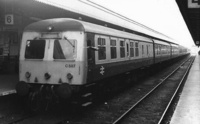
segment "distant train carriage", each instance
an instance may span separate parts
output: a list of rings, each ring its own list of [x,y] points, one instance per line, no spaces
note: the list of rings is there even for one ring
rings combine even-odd
[[[153,38],[126,32],[78,20],[65,18],[59,19],[52,19],[40,21],[27,26],[23,34],[20,52],[20,75],[19,80],[21,81],[17,84],[16,89],[19,95],[31,97],[33,100],[37,94],[50,92],[59,97],[67,99],[71,97],[74,93],[79,92],[79,87],[86,87],[91,84],[103,80],[103,79],[125,73],[161,62],[169,60],[178,56],[180,52],[177,44],[173,44],[168,41],[160,40]],[[183,55],[187,54],[182,47],[181,53]]]
[[[170,43],[159,40],[154,39],[154,43],[155,49],[154,48],[155,52],[155,63],[162,62],[170,59],[171,55],[170,57]]]
[[[171,43],[171,58],[175,58],[179,56],[179,45]]]
[[[179,46],[179,56],[183,55],[187,53],[189,53],[189,49],[186,48],[180,45]]]

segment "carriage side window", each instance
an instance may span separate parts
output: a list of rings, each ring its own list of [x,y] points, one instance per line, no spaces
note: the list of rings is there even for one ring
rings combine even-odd
[[[125,57],[125,41],[120,40],[120,57],[123,58]]]
[[[26,43],[25,58],[28,59],[42,59],[44,58],[45,44],[45,40],[28,40]]]
[[[168,49],[169,49],[167,45],[166,48],[166,54],[168,54],[169,53]]]
[[[144,45],[142,45],[142,54],[144,54]]]
[[[163,49],[164,47],[164,54],[166,54],[166,46],[164,45]]]
[[[161,51],[162,53],[161,49],[162,51],[161,47],[163,46],[159,45],[159,54],[162,54]]]
[[[98,49],[99,47],[98,54],[98,59],[101,60],[105,60],[106,58],[106,45],[105,38],[98,38]]]
[[[75,59],[76,57],[76,40],[66,39],[64,40],[55,40],[54,43],[54,47],[53,58],[56,59]]]
[[[113,59],[117,58],[117,53],[116,40],[111,39],[110,42],[111,55],[111,59]]]
[[[158,49],[157,53],[159,53],[157,55],[161,54],[160,53],[160,45],[157,45],[157,51]]]
[[[169,55],[170,53],[170,46],[167,46],[167,49]]]
[[[155,55],[157,55],[157,44],[154,45],[155,49],[154,52],[155,50]]]
[[[130,57],[134,57],[134,42],[130,42]]]
[[[163,54],[163,45],[160,45],[160,54]]]
[[[146,45],[147,49],[147,56],[149,52],[149,48],[148,45]]]
[[[165,47],[166,51],[166,54],[168,54],[168,46]]]
[[[135,52],[137,58],[139,55],[139,43],[137,42],[135,42]]]

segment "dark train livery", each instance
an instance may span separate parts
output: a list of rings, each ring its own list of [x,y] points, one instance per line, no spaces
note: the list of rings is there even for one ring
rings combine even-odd
[[[44,89],[48,89],[59,97],[64,98],[70,98],[81,87],[86,87],[96,83],[100,83],[103,79],[126,73],[145,67],[154,65],[178,57],[189,54],[189,50],[171,41],[167,41],[159,38],[147,37],[144,35],[140,35],[114,29],[107,27],[78,20],[66,18],[60,18],[58,19],[50,19],[37,22],[30,25],[25,28],[22,39],[20,51],[20,81],[16,87],[18,94],[25,96],[40,92]]]

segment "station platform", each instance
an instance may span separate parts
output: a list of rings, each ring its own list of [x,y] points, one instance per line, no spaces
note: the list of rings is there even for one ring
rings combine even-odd
[[[191,68],[187,79],[181,95],[174,113],[171,119],[170,124],[200,124],[200,56],[198,55],[197,54],[193,64]]]
[[[11,94],[16,93],[15,86],[17,83],[19,79],[18,76],[18,74],[0,74],[0,96],[3,96]]]

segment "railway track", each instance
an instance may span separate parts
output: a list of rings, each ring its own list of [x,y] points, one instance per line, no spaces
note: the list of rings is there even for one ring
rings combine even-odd
[[[126,93],[118,98],[113,98],[115,99],[110,101],[112,102],[105,102],[104,105],[98,106],[98,109],[90,110],[93,112],[87,112],[83,114],[86,114],[82,118],[77,120],[71,119],[66,119],[63,121],[56,124],[69,124],[67,123],[73,124],[77,124],[81,123],[86,124],[93,124],[93,123],[97,124],[101,124],[103,123],[108,124],[112,124],[125,123],[123,124],[131,123],[129,124],[136,123],[146,123],[144,124],[150,123],[161,123],[161,119],[162,121],[164,119],[164,115],[167,113],[167,109],[170,104],[167,101],[168,105],[165,103],[159,103],[160,105],[164,104],[164,110],[162,110],[153,121],[149,121],[147,117],[145,120],[147,120],[144,122],[145,115],[147,110],[139,111],[144,107],[142,104],[142,108],[138,108],[139,105],[140,107],[142,102],[145,103],[145,101],[144,100],[148,98],[153,99],[149,97],[154,92],[159,89],[160,89],[161,85],[166,83],[168,79],[174,79],[173,83],[176,79],[176,86],[172,86],[168,88],[173,88],[173,90],[169,90],[169,93],[172,93],[172,94],[168,96],[168,99],[172,99],[173,94],[172,96],[174,90],[178,89],[177,86],[179,83],[177,80],[181,78],[176,78],[178,75],[178,77],[182,77],[182,72],[186,70],[188,71],[189,69],[187,65],[191,62],[193,58],[191,58],[186,61],[180,64],[179,65],[173,72],[161,79],[162,81],[157,84],[159,85],[154,86],[152,85],[148,86],[150,83],[144,86],[145,87],[150,87],[152,90],[144,95],[144,92],[139,92],[143,90],[143,87],[141,87],[137,87],[136,90],[138,91],[131,89],[130,92]],[[139,120],[137,117],[132,120],[138,120],[134,122],[132,121],[127,121],[126,119],[131,117],[132,115],[137,116],[139,116]],[[134,96],[140,95],[141,97],[141,93],[143,97],[139,100],[136,97],[134,101],[125,100],[130,98],[134,99]],[[140,112],[145,114],[138,114],[134,112],[132,112],[134,109],[138,109],[139,113]],[[162,95],[166,95],[166,92],[163,92]],[[151,113],[147,113],[148,116]],[[172,77],[173,74],[175,78]],[[167,97],[162,97],[165,99]],[[150,88],[144,89],[147,90]],[[184,75],[186,76],[186,72]],[[155,82],[157,81],[153,81],[151,82]],[[157,93],[159,93],[158,90]],[[175,73],[178,72],[180,73]],[[153,89],[152,86],[154,87]],[[124,100],[119,100],[122,99]],[[168,100],[171,101],[173,100]],[[119,102],[122,101],[124,102]]]
[[[87,108],[86,111],[82,111],[82,112],[78,111],[78,110],[72,113],[62,114],[60,114],[60,112],[55,113],[52,115],[40,115],[40,114],[32,116],[25,116],[18,118],[14,120],[8,121],[4,124],[10,123],[8,124],[27,124],[25,123],[34,124],[38,123],[59,124],[81,124],[79,123],[85,124],[102,123],[109,124],[114,123],[112,124],[125,123],[137,123],[132,121],[132,120],[137,120],[139,124],[143,122],[142,121],[145,115],[138,114],[139,112],[144,113],[144,110],[140,112],[141,108],[140,107],[144,108],[145,99],[152,99],[152,97],[148,97],[160,87],[162,87],[162,84],[166,84],[168,83],[164,83],[169,79],[172,79],[177,80],[177,76],[174,78],[170,76],[165,77],[167,78],[162,78],[160,83],[156,86],[158,88],[151,88],[154,86],[149,84],[152,84],[147,81],[146,85],[143,87],[149,87],[149,89],[155,89],[150,91],[152,92],[150,93],[141,93],[144,88],[140,86],[135,88],[135,90],[131,90],[124,94],[123,92],[120,97],[112,98],[114,99],[109,101],[109,100],[99,104],[92,107]],[[165,119],[165,115],[169,111],[166,109],[161,112],[158,115],[155,123],[163,123],[163,119]],[[187,67],[185,66],[183,62],[177,69],[178,70],[174,71],[172,75],[176,72],[181,71],[178,69],[183,69],[183,70]],[[136,98],[130,98],[138,95],[143,96],[140,100]],[[139,116],[142,118],[132,118],[132,115],[133,116]],[[190,63],[188,61],[193,62],[190,58],[185,64],[186,64]],[[168,104],[164,105],[169,107],[164,107],[166,108],[170,108],[170,104]],[[129,99],[134,99],[133,102],[129,102],[128,98]],[[148,118],[144,119],[148,121]],[[159,93],[158,90],[157,93]],[[129,120],[131,118],[133,119]],[[118,107],[121,106],[123,107]]]
[[[13,119],[8,121],[7,124],[17,124],[17,123],[29,118],[34,117],[34,115],[25,115],[22,117]]]
[[[143,105],[141,106],[145,107],[145,102],[149,101],[146,99],[152,98],[152,94],[153,95],[155,96],[155,92],[158,92],[159,94],[158,90],[162,90],[163,88],[160,87],[166,84],[165,83],[172,81],[172,78],[173,80],[176,75],[177,77],[177,72],[181,69],[182,69],[185,64],[187,67],[187,68],[183,75],[180,79],[178,85],[174,91],[171,98],[163,111],[160,112],[162,113],[158,116],[160,117],[158,121],[154,123],[156,123],[160,124],[164,122],[166,117],[165,117],[167,112],[169,111],[170,107],[171,106],[173,102],[172,102],[177,94],[178,91],[186,78],[193,61],[194,61],[194,57],[192,57],[190,58],[184,62],[178,67],[170,74],[165,78],[149,92],[136,103],[133,105],[118,118],[111,124],[118,124],[125,123],[123,124],[133,123],[130,118],[131,118],[133,112],[139,105],[140,107],[142,103]],[[162,89],[158,89],[160,88],[161,88]]]

